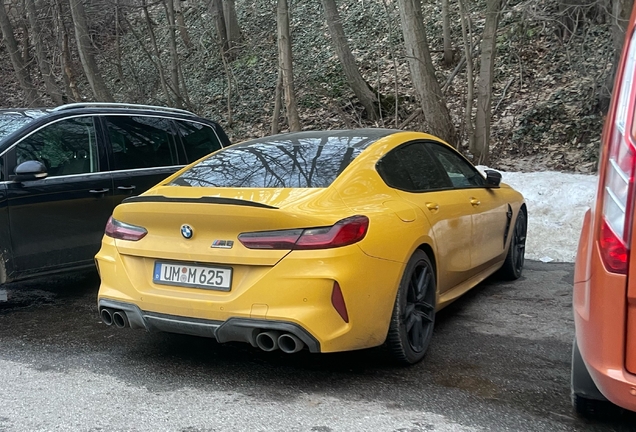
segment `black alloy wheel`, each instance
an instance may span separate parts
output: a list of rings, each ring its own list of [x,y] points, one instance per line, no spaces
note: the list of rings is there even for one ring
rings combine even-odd
[[[521,276],[525,260],[525,249],[527,229],[527,216],[524,208],[519,210],[519,212],[515,224],[513,233],[506,258],[506,259],[500,271],[501,275],[505,278],[511,280],[517,279]]]
[[[413,255],[407,265],[398,290],[387,338],[387,346],[397,361],[403,364],[413,364],[423,360],[432,337],[435,317],[436,291],[436,279],[433,266],[427,254],[418,249]]]

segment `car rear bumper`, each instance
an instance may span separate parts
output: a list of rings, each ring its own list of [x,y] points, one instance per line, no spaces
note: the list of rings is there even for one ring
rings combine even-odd
[[[291,325],[289,332],[300,338],[309,347],[321,352],[332,352],[362,349],[380,345],[385,341],[398,287],[405,264],[366,256],[357,245],[317,251],[294,251],[274,266],[247,266],[235,265],[232,286],[229,291],[220,291],[154,284],[152,280],[154,259],[119,254],[111,240],[106,237],[96,259],[101,278],[98,300],[100,305],[118,304],[131,305],[124,310],[132,327],[213,337],[221,341],[234,340],[225,335],[227,329],[240,327],[252,328],[251,323],[259,323],[259,328],[280,331],[279,324]],[[333,305],[333,295],[336,281],[340,288],[347,310],[346,320]],[[251,336],[237,336],[243,341],[252,343]],[[232,327],[223,327],[226,322],[232,323]]]
[[[575,266],[573,302],[576,342],[580,351],[581,357],[592,379],[600,392],[612,403],[629,410],[636,411],[636,375],[631,374],[626,368],[627,337],[626,333],[627,307],[626,277],[606,271],[600,257],[600,252],[592,234],[590,212],[585,218]]]
[[[225,321],[208,320],[143,311],[135,304],[121,302],[104,299],[99,299],[99,310],[106,308],[116,311],[121,311],[125,313],[129,324],[131,328],[141,328],[151,332],[167,332],[214,338],[219,342],[245,342],[257,347],[256,336],[260,333],[266,331],[274,331],[291,334],[300,339],[308,348],[310,352],[320,352],[320,344],[312,335],[299,325],[289,322],[239,318],[231,318]]]

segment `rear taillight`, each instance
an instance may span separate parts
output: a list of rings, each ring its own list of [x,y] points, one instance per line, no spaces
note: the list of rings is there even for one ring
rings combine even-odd
[[[327,227],[300,229],[246,233],[240,234],[237,239],[246,247],[252,249],[277,249],[302,250],[336,248],[356,243],[364,238],[368,229],[369,219],[365,216],[353,216],[339,221],[332,226]]]
[[[147,230],[142,227],[129,224],[116,220],[111,216],[108,221],[105,230],[105,235],[116,239],[133,241],[137,241],[143,238],[147,234]]]
[[[607,137],[608,153],[602,191],[602,223],[598,233],[598,238],[602,259],[607,269],[612,272],[625,274],[627,271],[633,209],[634,182],[636,162],[636,136],[636,125],[634,121],[635,101],[635,89],[634,82],[636,62],[636,46],[634,33],[632,34],[623,63],[621,80],[617,85],[618,99],[611,127],[606,129]],[[608,119],[612,119],[611,113]]]

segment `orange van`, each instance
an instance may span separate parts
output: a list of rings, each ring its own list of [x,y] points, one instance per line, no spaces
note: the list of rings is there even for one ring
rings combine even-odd
[[[603,133],[602,150],[599,167],[599,182],[595,203],[585,216],[575,266],[573,301],[575,332],[572,360],[572,400],[575,411],[580,415],[587,416],[598,414],[610,406],[608,402],[631,411],[636,411],[636,254],[630,253],[636,244],[636,225],[635,208],[636,184],[636,37],[634,22],[636,18],[636,9],[634,9],[627,32],[620,64],[617,72],[613,96]]]

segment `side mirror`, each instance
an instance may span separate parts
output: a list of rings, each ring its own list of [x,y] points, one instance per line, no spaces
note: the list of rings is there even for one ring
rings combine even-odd
[[[489,187],[499,187],[501,182],[502,177],[501,173],[498,172],[493,170],[485,170],[486,176],[486,186]]]
[[[31,161],[26,161],[18,165],[15,169],[15,175],[11,177],[13,181],[21,182],[42,179],[48,175],[46,166],[42,163],[38,161],[29,160]]]

